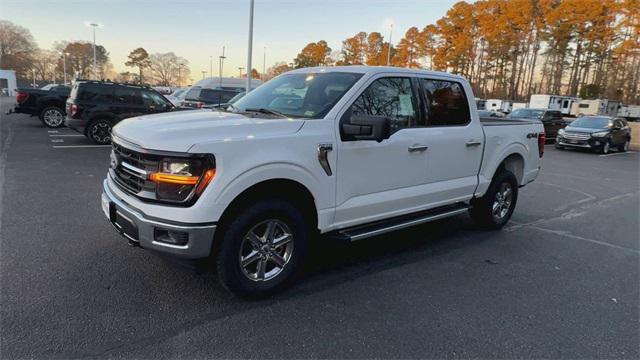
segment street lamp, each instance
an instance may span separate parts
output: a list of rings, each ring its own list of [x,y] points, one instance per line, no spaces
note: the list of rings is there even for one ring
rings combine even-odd
[[[242,69],[243,71],[244,67],[238,67],[239,72],[239,76],[241,79],[242,75]]]
[[[213,77],[213,56],[210,56],[210,73],[209,71],[210,77]]]
[[[178,87],[182,86],[181,85],[181,69],[184,65],[184,63],[179,63],[178,66]]]
[[[220,61],[219,68],[219,87],[222,87],[222,82],[223,64],[225,58],[226,60],[225,53],[225,46],[223,46],[222,53],[221,57],[220,55],[219,57]]]
[[[36,86],[36,70],[34,69],[32,69],[33,79],[33,87],[35,90]]]
[[[254,0],[250,0],[249,15],[249,26],[248,43],[247,66],[247,73],[246,92],[247,94],[251,91],[251,86],[252,52],[253,30],[253,26],[254,4]]]
[[[266,51],[267,47],[265,46],[264,45],[263,54],[263,63],[262,80],[264,81],[266,74]]]
[[[102,25],[98,23],[94,23],[89,21],[85,21],[85,26],[89,26],[93,28],[93,69],[94,79],[97,80],[97,65],[96,52],[96,48],[95,31],[96,27],[102,27]]]

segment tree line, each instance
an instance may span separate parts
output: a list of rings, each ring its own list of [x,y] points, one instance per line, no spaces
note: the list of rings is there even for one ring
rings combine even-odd
[[[38,48],[30,31],[26,28],[6,20],[0,20],[0,68],[16,70],[16,77],[24,82],[36,81],[60,83],[64,81],[65,66],[68,80],[77,79],[93,79],[93,44],[85,41],[64,42],[55,42],[51,50]],[[188,61],[172,52],[150,54],[143,48],[134,49],[128,56],[128,60],[124,65],[134,68],[135,72],[126,71],[122,72],[116,72],[110,60],[109,53],[104,46],[96,44],[96,70],[98,79],[107,79],[121,82],[140,83],[159,85],[186,85],[190,83],[190,70]]]
[[[476,95],[485,98],[498,98],[528,101],[531,93],[542,93],[577,96],[584,98],[606,97],[640,105],[640,0],[481,0],[473,3],[462,1],[452,6],[442,18],[421,28],[410,27],[397,44],[389,44],[379,32],[360,32],[344,40],[339,51],[333,51],[324,40],[307,44],[290,64],[280,63],[269,69],[269,75],[276,75],[291,68],[338,65],[386,65],[388,61],[393,66],[445,71],[462,75],[470,80]]]

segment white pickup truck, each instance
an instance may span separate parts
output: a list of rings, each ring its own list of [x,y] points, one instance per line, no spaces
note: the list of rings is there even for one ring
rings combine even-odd
[[[254,90],[225,111],[197,110],[160,114],[127,119],[114,127],[109,173],[103,185],[102,208],[111,223],[133,245],[189,259],[212,258],[222,284],[233,293],[243,296],[263,296],[284,287],[301,270],[311,239],[330,237],[354,241],[469,211],[472,217],[485,228],[499,229],[510,219],[518,198],[518,188],[534,180],[540,171],[545,139],[543,125],[537,121],[501,120],[480,121],[471,88],[465,78],[445,73],[385,67],[348,66],[298,69],[279,76]]]

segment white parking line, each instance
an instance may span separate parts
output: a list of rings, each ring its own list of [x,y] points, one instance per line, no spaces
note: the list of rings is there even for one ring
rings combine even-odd
[[[52,139],[51,142],[54,143],[64,143],[64,140],[62,139]]]
[[[65,145],[61,146],[53,146],[53,148],[95,148],[111,147],[111,145]]]
[[[619,155],[630,154],[637,153],[634,151],[629,151],[625,152],[620,152],[607,154],[599,155],[601,157],[605,157]]]
[[[80,134],[51,134],[48,136],[53,137],[84,137],[84,135]]]

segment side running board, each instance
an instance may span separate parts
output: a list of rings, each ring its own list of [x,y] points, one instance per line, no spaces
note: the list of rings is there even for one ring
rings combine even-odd
[[[410,227],[429,222],[461,214],[468,211],[469,205],[462,203],[450,205],[390,219],[336,231],[332,237],[342,240],[349,241],[355,241]]]

